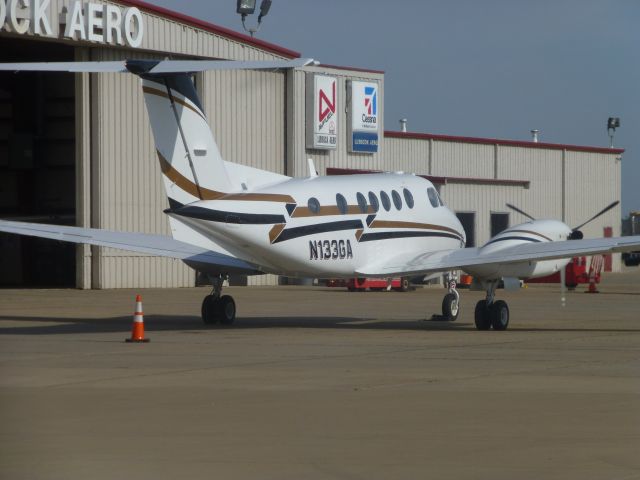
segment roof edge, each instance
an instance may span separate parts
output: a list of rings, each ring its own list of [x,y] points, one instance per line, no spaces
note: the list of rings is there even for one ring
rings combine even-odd
[[[381,70],[378,70],[362,68],[357,67],[341,66],[326,64],[320,64],[319,67],[329,68],[332,69],[359,72],[375,74],[380,74],[384,75],[385,71]]]
[[[625,149],[574,145],[512,140],[474,137],[457,136],[422,133],[393,131],[385,130],[383,136],[393,138],[402,138],[426,140],[437,140],[464,143],[495,145],[512,146],[516,147],[549,149],[608,154],[621,154],[625,152]]]
[[[278,45],[263,41],[221,26],[217,25],[162,7],[151,4],[141,0],[113,0],[115,2],[139,8],[150,13],[153,13],[166,18],[177,20],[202,29],[243,43],[248,44],[279,55],[290,58],[301,58],[301,53],[287,49]]]

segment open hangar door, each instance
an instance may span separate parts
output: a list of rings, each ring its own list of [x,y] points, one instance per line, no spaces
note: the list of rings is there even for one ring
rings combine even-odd
[[[73,74],[32,72],[0,72],[0,218],[24,221],[68,225],[75,225],[75,79]],[[16,235],[0,234],[0,287],[75,287],[75,245],[67,243]],[[74,61],[74,47],[43,41],[3,38],[0,50],[0,62],[61,61]]]

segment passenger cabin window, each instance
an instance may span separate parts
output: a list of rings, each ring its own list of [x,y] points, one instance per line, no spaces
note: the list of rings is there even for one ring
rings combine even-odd
[[[374,211],[374,212],[378,212],[379,208],[379,202],[377,197],[374,192],[368,192],[369,202],[370,203]]]
[[[338,193],[336,196],[336,202],[338,209],[339,210],[341,214],[346,214],[348,210],[348,205],[345,198],[342,194]]]
[[[392,197],[394,205],[395,206],[397,210],[401,210],[402,206],[402,201],[400,195],[397,191],[393,190],[392,191]]]
[[[386,211],[389,211],[391,207],[391,203],[388,195],[383,191],[381,191],[380,194],[381,201],[383,206]]]
[[[438,197],[437,193],[435,189],[431,187],[430,186],[427,190],[428,197],[431,204],[436,209],[439,205]]]
[[[413,197],[411,193],[408,189],[404,188],[403,191],[404,197],[407,205],[411,210],[414,206],[414,201]]]
[[[317,198],[313,197],[308,200],[308,207],[311,213],[316,214],[318,214],[320,210],[320,204]]]
[[[357,200],[359,208],[362,214],[367,212],[367,201],[365,197],[362,193],[358,192],[357,195]]]

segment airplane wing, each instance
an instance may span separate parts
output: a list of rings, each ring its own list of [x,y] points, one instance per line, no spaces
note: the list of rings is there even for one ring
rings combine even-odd
[[[460,269],[480,265],[500,264],[547,260],[561,258],[636,250],[640,249],[640,236],[621,237],[560,241],[522,244],[489,253],[483,253],[482,248],[471,248],[447,250],[418,254],[414,252],[401,254],[387,260],[368,265],[358,271],[358,275],[373,277],[381,277],[403,275],[418,275],[441,271]]]
[[[149,234],[120,232],[98,229],[0,220],[0,232],[4,232],[46,238],[55,240],[94,245],[143,253],[152,255],[179,259],[191,266],[210,273],[218,272],[223,273],[255,274],[262,273],[256,266],[235,257],[198,247],[179,241],[167,236]]]

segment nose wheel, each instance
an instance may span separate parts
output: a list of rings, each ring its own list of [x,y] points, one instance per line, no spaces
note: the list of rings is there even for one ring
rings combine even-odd
[[[223,278],[221,277],[212,278],[213,289],[212,293],[206,296],[202,302],[201,313],[202,319],[205,324],[210,325],[218,323],[225,325],[230,325],[234,322],[236,314],[236,307],[234,299],[228,295],[221,295]]]
[[[460,309],[459,300],[460,300],[460,296],[456,288],[457,284],[457,277],[454,271],[445,275],[445,285],[448,289],[448,293],[444,296],[442,304],[442,320],[447,321],[455,321],[458,317]]]

